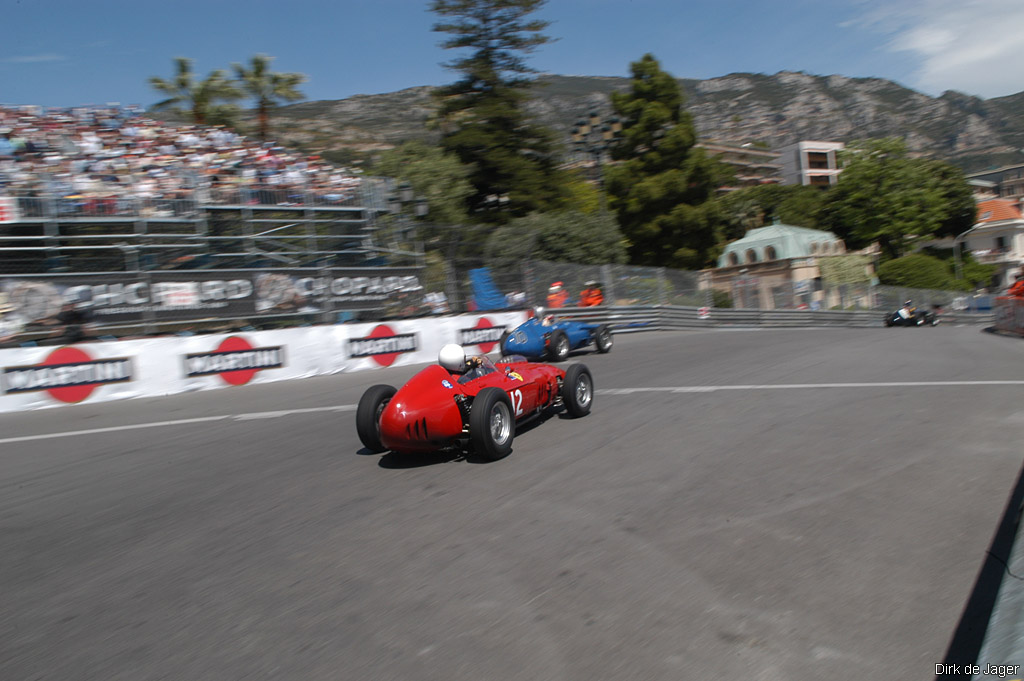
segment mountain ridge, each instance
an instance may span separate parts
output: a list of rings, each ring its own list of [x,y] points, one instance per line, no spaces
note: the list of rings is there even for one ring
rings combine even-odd
[[[849,141],[872,137],[895,136],[904,138],[912,154],[946,159],[969,172],[1024,162],[1024,92],[988,100],[950,90],[935,98],[882,78],[813,75],[796,71],[782,71],[773,75],[737,73],[710,79],[679,79],[699,137],[727,144],[753,143],[775,149],[800,140]],[[354,96],[338,100],[314,100],[279,107],[273,112],[274,127],[281,143],[338,160],[360,160],[407,140],[437,140],[438,132],[429,125],[435,109],[432,86],[419,86],[388,93]],[[629,90],[629,77],[539,74],[527,109],[539,122],[554,130],[568,147],[570,131],[578,120],[593,111],[605,119],[612,116],[610,92]]]

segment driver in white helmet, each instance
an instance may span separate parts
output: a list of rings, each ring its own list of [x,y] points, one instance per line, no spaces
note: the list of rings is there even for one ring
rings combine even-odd
[[[492,363],[485,356],[479,355],[467,356],[462,346],[455,344],[447,344],[440,349],[438,360],[440,365],[454,374],[464,375],[458,382],[464,382],[491,372],[495,370]]]

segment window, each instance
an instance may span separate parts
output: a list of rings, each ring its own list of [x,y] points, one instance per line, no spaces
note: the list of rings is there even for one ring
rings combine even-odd
[[[739,260],[738,255],[734,252],[728,253],[728,261],[729,265],[739,265]]]
[[[765,259],[769,261],[778,259],[776,249],[772,246],[767,246],[765,250]]]
[[[807,167],[811,169],[829,169],[828,154],[825,152],[808,152],[807,157]]]
[[[746,262],[749,263],[754,263],[758,262],[757,254],[753,249],[749,249],[745,252]]]

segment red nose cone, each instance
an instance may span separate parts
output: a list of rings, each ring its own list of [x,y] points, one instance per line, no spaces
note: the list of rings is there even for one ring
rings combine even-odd
[[[401,388],[387,405],[381,417],[381,437],[383,445],[395,451],[426,451],[435,450],[452,442],[463,432],[462,417],[454,398],[460,392],[459,387],[449,372],[440,366],[432,365],[424,369]]]

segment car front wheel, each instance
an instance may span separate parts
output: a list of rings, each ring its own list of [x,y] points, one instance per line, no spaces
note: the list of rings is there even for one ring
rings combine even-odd
[[[568,357],[570,350],[570,345],[568,337],[563,331],[556,329],[550,336],[547,353],[551,361],[563,361]]]
[[[375,385],[366,390],[360,399],[357,407],[356,418],[357,433],[362,443],[368,450],[378,453],[386,450],[381,441],[380,422],[384,410],[388,403],[397,391],[392,385]]]
[[[505,457],[511,452],[515,429],[515,421],[509,396],[501,389],[490,387],[482,390],[473,401],[470,413],[470,440],[475,452],[491,460],[497,460]]]

